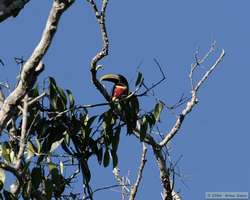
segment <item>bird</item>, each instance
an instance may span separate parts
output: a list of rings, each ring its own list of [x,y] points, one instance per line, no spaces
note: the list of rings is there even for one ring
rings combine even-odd
[[[138,98],[134,94],[129,91],[129,87],[127,79],[122,75],[120,74],[105,74],[107,75],[103,75],[100,79],[102,81],[108,81],[114,83],[110,99],[113,104],[111,104],[111,109],[115,115],[119,116],[121,120],[125,122],[127,126],[127,133],[130,134],[132,133],[136,126],[137,120],[138,120],[139,104]]]
[[[112,88],[111,100],[114,101],[119,101],[119,100],[128,96],[129,92],[129,87],[127,79],[124,76],[120,74],[105,74],[99,79],[102,81],[108,81],[114,83],[113,90]]]

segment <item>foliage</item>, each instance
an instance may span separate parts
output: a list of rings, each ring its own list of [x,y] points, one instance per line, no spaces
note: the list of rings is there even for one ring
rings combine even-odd
[[[74,96],[70,90],[65,90],[59,87],[53,78],[49,76],[47,90],[40,91],[37,85],[30,91],[28,95],[30,99],[34,99],[39,98],[43,92],[47,94],[31,105],[28,110],[28,135],[25,156],[22,160],[23,169],[26,169],[21,174],[22,178],[21,195],[23,199],[37,198],[44,199],[59,198],[65,193],[70,186],[73,179],[82,173],[83,183],[88,191],[91,174],[88,164],[90,158],[95,157],[98,164],[107,167],[112,163],[113,168],[117,166],[119,158],[117,154],[120,138],[120,133],[125,132],[130,135],[139,123],[140,140],[143,141],[147,131],[153,127],[159,120],[161,112],[163,108],[163,104],[158,102],[150,112],[144,113],[140,110],[138,97],[134,93],[123,100],[110,102],[107,106],[107,110],[97,115],[90,116],[88,107],[75,104]],[[18,140],[7,138],[1,144],[1,157],[3,162],[13,165],[16,163],[20,146]],[[22,112],[17,116],[16,124],[10,124],[7,128],[7,132],[10,133],[15,125],[15,136],[20,137],[22,126]],[[10,199],[16,198],[6,188],[4,184],[4,171],[1,171],[1,198]],[[67,177],[63,173],[67,168],[71,168],[72,175]],[[137,87],[143,79],[142,74],[139,73],[136,83]]]

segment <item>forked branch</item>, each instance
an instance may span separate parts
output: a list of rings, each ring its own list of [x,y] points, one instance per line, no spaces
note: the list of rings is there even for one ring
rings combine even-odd
[[[0,113],[0,131],[2,131],[7,123],[16,112],[16,108],[23,98],[34,85],[39,74],[43,71],[44,67],[41,61],[51,44],[57,29],[60,18],[64,11],[66,11],[69,6],[75,1],[73,0],[54,0],[47,22],[40,41],[30,57],[24,65],[22,71],[20,75],[20,80],[17,86],[13,92],[6,98],[2,106]]]
[[[186,106],[182,111],[169,133],[167,133],[163,140],[158,144],[162,147],[166,145],[178,132],[180,129],[182,125],[183,121],[187,115],[191,112],[194,107],[198,102],[197,95],[198,92],[200,87],[205,83],[208,78],[215,69],[217,67],[218,67],[220,63],[225,55],[225,51],[222,48],[222,51],[220,55],[213,65],[210,68],[203,76],[198,82],[192,89],[191,92],[192,96],[190,100],[187,102]],[[190,76],[190,80],[192,83],[192,76]]]
[[[91,62],[91,69],[92,81],[95,86],[104,97],[107,101],[110,101],[110,97],[107,91],[100,82],[97,78],[97,72],[100,66],[97,65],[99,61],[103,59],[104,57],[108,55],[109,47],[109,43],[108,34],[106,28],[106,24],[105,20],[106,14],[106,9],[108,4],[108,0],[102,0],[102,7],[100,12],[94,0],[87,0],[90,4],[95,14],[95,16],[99,25],[102,37],[103,42],[103,46],[101,50],[94,56]]]

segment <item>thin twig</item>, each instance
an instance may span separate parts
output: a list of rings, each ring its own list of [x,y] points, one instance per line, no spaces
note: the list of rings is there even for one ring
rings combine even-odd
[[[151,87],[147,87],[143,82],[143,84],[146,88],[146,90],[140,94],[139,94],[135,96],[141,97],[139,96],[144,96],[151,90],[156,87],[163,82],[166,78],[165,74],[164,73],[160,64],[157,59],[154,58],[154,61],[159,69],[161,73],[162,77],[159,81],[153,84],[152,85]]]
[[[0,86],[0,110],[2,108],[5,98],[5,96],[3,92],[2,86]]]
[[[225,52],[223,49],[219,57],[211,67],[204,75],[197,84],[192,91],[192,95],[191,99],[187,102],[186,106],[182,111],[169,133],[167,133],[165,137],[159,144],[161,147],[165,145],[177,134],[180,129],[182,125],[183,121],[187,115],[191,112],[193,108],[198,102],[197,97],[197,93],[201,85],[204,84],[204,83],[212,72],[213,72],[215,68],[219,66],[219,64],[222,60],[225,54]]]
[[[117,167],[116,166],[113,170],[113,172],[115,179],[117,182],[121,187],[121,191],[122,199],[125,199],[125,195],[126,197],[130,192],[130,187],[127,186],[130,186],[130,182],[129,179],[122,176],[120,176],[119,171],[120,173],[120,169]]]
[[[195,92],[197,92],[202,84],[206,81],[209,76],[215,69],[220,63],[223,59],[224,55],[225,57],[225,52],[223,48],[222,51],[219,57],[210,69],[208,70],[197,84],[194,89]]]
[[[50,112],[50,114],[57,114],[57,115],[50,118],[48,119],[50,120],[54,120],[60,117],[69,112],[70,112],[82,109],[91,108],[103,106],[109,105],[109,103],[105,102],[106,103],[91,104],[76,106],[72,108],[64,110],[65,111],[59,112]],[[46,112],[46,109],[42,109],[45,110]]]
[[[137,193],[138,188],[141,180],[142,178],[143,168],[144,170],[145,165],[147,160],[146,159],[147,148],[145,144],[146,143],[142,143],[143,145],[143,149],[141,157],[141,161],[139,169],[136,180],[135,184],[131,187],[130,195],[129,200],[134,200]]]
[[[46,92],[43,92],[43,93],[36,97],[30,101],[28,102],[29,106],[43,98],[43,97],[47,95]]]
[[[198,49],[195,53],[195,64],[194,62],[191,66],[191,68],[189,76],[191,84],[192,90],[194,89],[193,82],[193,75],[194,71],[198,68],[197,67],[204,63],[215,50],[216,42],[215,40],[211,45],[211,46],[208,52],[200,59],[198,57]]]
[[[125,185],[115,184],[117,185],[113,185],[104,187],[98,188],[94,190],[93,189],[92,195],[97,192],[105,190],[107,190],[119,187],[128,186],[130,185]],[[84,198],[82,199],[85,200],[86,200],[90,198],[89,196]]]
[[[96,17],[97,21],[99,25],[100,29],[102,35],[103,45],[102,49],[94,56],[91,62],[91,69],[92,81],[95,86],[97,89],[103,96],[107,101],[110,101],[111,100],[108,92],[107,91],[97,78],[98,65],[97,65],[99,61],[103,59],[104,57],[108,55],[109,47],[109,43],[108,34],[106,28],[106,24],[105,20],[106,14],[106,9],[108,4],[108,0],[104,0],[102,1],[102,5],[101,12],[99,12],[99,11],[96,4],[94,0],[87,0],[90,4],[92,7]]]

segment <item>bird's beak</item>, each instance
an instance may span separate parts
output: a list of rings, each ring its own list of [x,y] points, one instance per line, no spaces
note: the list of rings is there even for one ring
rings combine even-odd
[[[116,84],[120,82],[121,81],[119,76],[115,74],[105,74],[107,75],[103,75],[100,79],[100,81],[107,81],[112,82]]]

